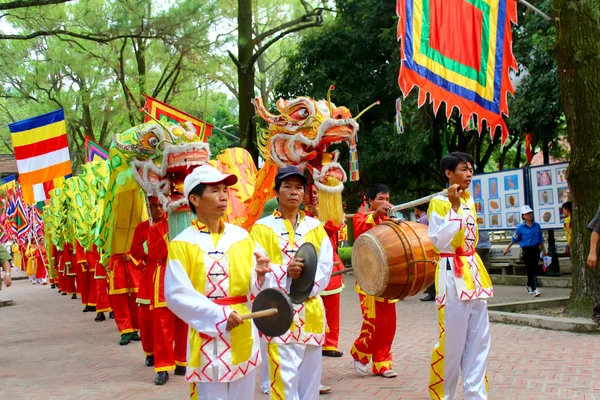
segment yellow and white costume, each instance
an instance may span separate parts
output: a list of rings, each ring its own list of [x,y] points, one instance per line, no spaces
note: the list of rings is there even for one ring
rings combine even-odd
[[[325,338],[326,321],[322,300],[319,294],[328,286],[333,264],[333,247],[321,223],[299,211],[296,227],[292,226],[289,220],[284,219],[276,209],[273,214],[256,222],[251,232],[252,238],[270,259],[272,272],[267,274],[262,288],[278,288],[289,294],[291,282],[287,274],[287,268],[301,245],[308,242],[315,246],[318,256],[318,265],[315,278],[315,283],[308,299],[302,304],[294,304],[294,323],[286,333],[278,337],[264,337],[268,344],[270,386],[270,398],[284,400],[311,400],[318,399],[322,367],[322,348]]]
[[[256,282],[254,253],[256,245],[245,230],[230,224],[222,224],[220,234],[210,233],[205,225],[196,221],[170,242],[167,269],[165,275],[165,299],[170,310],[189,325],[186,380],[191,383],[191,399],[204,399],[237,400],[252,399],[254,394],[256,367],[260,362],[259,339],[255,326],[248,321],[228,332],[225,328],[230,314],[234,311],[241,315],[249,313],[251,282]]]
[[[490,344],[490,332],[486,299],[493,296],[493,288],[490,278],[481,260],[475,251],[478,238],[477,219],[474,202],[469,193],[465,192],[458,212],[454,212],[447,197],[438,195],[430,203],[428,211],[430,239],[441,257],[436,270],[436,300],[440,333],[439,340],[432,353],[429,391],[432,399],[453,399],[460,371],[462,371],[463,391],[464,399],[487,399],[487,380],[486,367]]]

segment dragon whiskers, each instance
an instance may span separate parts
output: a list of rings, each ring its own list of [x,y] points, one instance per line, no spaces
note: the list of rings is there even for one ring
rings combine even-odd
[[[372,108],[378,105],[380,105],[380,101],[379,100],[377,101],[366,108],[355,117],[354,118],[355,121],[359,119],[363,114]]]

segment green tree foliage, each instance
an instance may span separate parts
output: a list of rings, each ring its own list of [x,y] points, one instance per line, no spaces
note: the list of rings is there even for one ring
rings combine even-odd
[[[401,94],[397,82],[397,75],[400,67],[399,44],[396,40],[397,19],[394,2],[384,2],[373,0],[337,0],[336,18],[321,29],[304,34],[296,52],[288,60],[288,67],[276,88],[276,93],[285,98],[304,95],[323,99],[330,84],[334,84],[333,101],[350,109],[353,115],[378,99],[382,103],[361,117],[358,147],[361,180],[358,184],[348,184],[345,192],[350,210],[354,210],[360,199],[359,192],[375,181],[385,183],[392,189],[394,202],[421,197],[441,188],[444,182],[438,171],[439,161],[446,151],[467,151],[475,156],[478,172],[489,172],[497,169],[499,158],[521,160],[521,156],[510,152],[511,148],[522,143],[526,124],[535,133],[542,132],[554,137],[558,134],[560,112],[557,92],[550,86],[552,78],[556,81],[556,69],[552,62],[551,43],[553,31],[548,25],[544,30],[536,24],[520,26],[521,34],[514,37],[515,41],[529,42],[534,35],[538,45],[522,44],[519,57],[532,60],[524,64],[529,70],[529,77],[523,77],[517,95],[520,103],[513,102],[508,121],[511,131],[508,143],[502,150],[498,131],[492,141],[489,134],[478,135],[475,131],[463,131],[455,111],[447,122],[443,105],[437,117],[429,105],[417,110],[415,91],[403,103],[404,134],[397,136],[395,128],[395,101]],[[544,75],[546,80],[541,83],[536,81],[538,75]],[[531,107],[530,101],[535,101],[535,108]]]

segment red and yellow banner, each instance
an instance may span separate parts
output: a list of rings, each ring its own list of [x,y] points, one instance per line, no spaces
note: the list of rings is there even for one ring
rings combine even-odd
[[[159,120],[163,117],[165,117],[172,122],[181,123],[188,121],[195,127],[199,136],[201,136],[202,141],[206,142],[212,135],[212,128],[213,126],[199,119],[158,100],[149,96],[144,94],[146,100],[144,108],[150,115]],[[149,122],[151,118],[146,115],[145,122]]]

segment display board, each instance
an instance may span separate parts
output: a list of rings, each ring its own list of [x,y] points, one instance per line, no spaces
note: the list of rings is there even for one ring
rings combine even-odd
[[[474,199],[476,208],[478,225],[480,230],[512,230],[521,222],[520,213],[520,207],[525,204],[525,192],[524,171],[520,169],[516,169],[478,175],[474,176],[469,190]]]
[[[568,163],[555,164],[538,166],[529,168],[532,202],[531,207],[533,208],[535,221],[539,223],[543,229],[554,229],[563,227],[564,214],[562,212],[562,204],[570,199],[567,178],[567,171]]]

